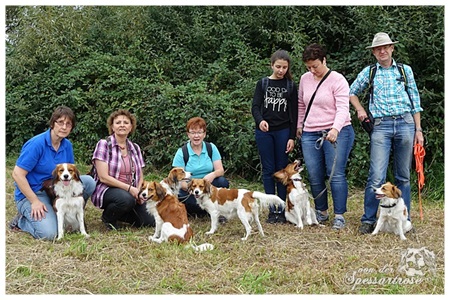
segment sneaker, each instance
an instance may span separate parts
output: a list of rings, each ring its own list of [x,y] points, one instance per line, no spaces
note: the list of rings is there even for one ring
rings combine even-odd
[[[278,212],[277,217],[277,223],[282,223],[282,224],[287,222],[284,211],[282,212]]]
[[[411,221],[408,220],[406,225],[404,231],[405,234],[411,232],[411,233],[415,233],[415,230],[412,225]]]
[[[339,230],[343,229],[345,226],[345,219],[343,217],[339,216],[337,217],[335,217],[333,221],[332,229]]]
[[[272,224],[273,224],[277,222],[277,214],[274,212],[270,212],[267,220],[266,221],[267,223]]]
[[[13,231],[18,232],[22,230],[18,227],[18,225],[19,219],[23,216],[19,213],[17,213],[15,217],[10,221],[9,226],[10,230]]]
[[[375,227],[375,224],[367,223],[362,223],[359,228],[359,232],[362,234],[370,234],[374,231]]]
[[[322,224],[323,223],[327,221],[328,221],[329,217],[328,212],[326,215],[322,214],[319,210],[316,210],[316,217],[318,222]]]
[[[220,215],[218,219],[218,220],[220,224],[224,224],[227,223],[227,218],[221,215]]]

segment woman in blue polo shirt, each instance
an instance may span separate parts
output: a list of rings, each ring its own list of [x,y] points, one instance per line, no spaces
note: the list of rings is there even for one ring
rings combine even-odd
[[[52,240],[57,236],[57,218],[52,206],[52,202],[46,193],[43,189],[43,182],[52,178],[52,173],[58,163],[74,163],[74,157],[72,145],[67,137],[75,126],[75,116],[72,110],[64,105],[56,108],[51,117],[49,123],[50,127],[47,131],[35,136],[26,142],[23,146],[19,157],[13,170],[12,176],[15,182],[15,188],[14,197],[18,212],[10,224],[11,230],[29,232],[34,238]],[[81,175],[81,179],[84,189],[83,196],[86,201],[89,198],[95,189],[95,181],[88,175]]]
[[[185,146],[178,149],[172,163],[172,167],[183,167],[185,171],[190,172],[192,178],[203,178],[217,187],[222,187],[229,188],[229,181],[224,177],[224,169],[222,163],[221,156],[216,146],[211,143],[203,142],[206,135],[206,123],[204,119],[200,117],[195,117],[188,120],[186,127],[189,141]],[[178,196],[180,201],[184,203],[187,211],[189,215],[201,217],[207,214],[197,203],[195,197],[187,193],[187,183],[184,183],[181,188],[180,193]],[[183,156],[183,147],[186,153]],[[220,221],[225,221],[221,216]]]

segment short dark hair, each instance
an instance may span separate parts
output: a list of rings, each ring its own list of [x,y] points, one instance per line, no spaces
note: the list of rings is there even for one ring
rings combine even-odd
[[[123,109],[119,109],[111,113],[107,120],[107,125],[108,131],[110,135],[113,133],[112,126],[115,118],[119,116],[124,116],[130,119],[132,126],[131,133],[135,133],[133,132],[135,131],[137,126],[137,122],[135,117],[132,113],[127,110]]]
[[[320,45],[316,43],[315,43],[308,46],[304,49],[302,57],[302,61],[305,62],[312,60],[313,60],[319,59],[322,63],[325,57],[326,59],[326,50]]]
[[[285,50],[280,49],[273,53],[270,59],[271,63],[271,67],[277,60],[284,60],[288,62],[288,69],[285,75],[286,78],[290,80],[292,80],[291,67],[291,59],[287,51]]]
[[[64,117],[69,119],[72,124],[72,129],[75,127],[76,123],[76,118],[74,113],[71,108],[63,105],[58,107],[53,111],[53,112],[49,121],[49,127],[53,129],[54,124],[59,118]]]

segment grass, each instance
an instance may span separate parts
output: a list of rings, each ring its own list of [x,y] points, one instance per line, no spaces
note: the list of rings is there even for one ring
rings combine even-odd
[[[238,219],[230,220],[212,236],[204,235],[210,225],[209,218],[190,220],[195,233],[194,243],[210,242],[216,247],[213,251],[198,253],[177,244],[156,244],[149,241],[148,236],[153,234],[154,228],[128,228],[115,232],[107,232],[100,220],[101,212],[89,202],[86,211],[87,230],[91,236],[88,240],[78,233],[66,234],[62,241],[41,241],[33,239],[28,233],[11,232],[6,225],[5,240],[5,290],[7,295],[28,294],[186,294],[422,294],[444,294],[444,203],[424,199],[424,221],[419,220],[416,198],[412,203],[412,218],[416,231],[407,235],[408,240],[402,241],[392,234],[360,235],[358,229],[363,207],[361,190],[352,190],[348,201],[347,226],[340,232],[333,231],[328,223],[326,227],[308,226],[300,230],[289,224],[266,225],[267,210],[262,210],[261,215],[265,236],[260,236],[254,226],[254,233],[243,243],[244,228]],[[436,273],[413,277],[418,281],[413,284],[388,282],[393,278],[410,279],[397,271],[401,253],[407,249],[425,247],[435,254]],[[12,168],[6,167],[6,222],[16,214],[13,198],[13,182],[10,175]],[[231,178],[231,186],[262,190],[261,184]],[[153,173],[152,178],[159,177]]]

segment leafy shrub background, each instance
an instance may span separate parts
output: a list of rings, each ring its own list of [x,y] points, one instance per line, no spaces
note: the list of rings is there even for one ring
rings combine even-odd
[[[174,153],[187,139],[184,126],[189,118],[197,115],[206,119],[208,124],[208,140],[213,142],[222,150],[226,172],[253,180],[260,176],[259,158],[254,140],[254,124],[250,108],[256,81],[270,74],[269,57],[276,50],[282,48],[288,50],[293,58],[292,71],[296,82],[305,70],[300,56],[305,46],[318,41],[329,49],[328,66],[344,74],[350,84],[362,68],[375,61],[370,52],[364,48],[371,43],[374,34],[379,31],[389,32],[392,39],[401,41],[396,46],[394,56],[396,60],[412,66],[421,95],[423,109],[422,122],[427,142],[426,176],[434,180],[427,182],[427,188],[440,191],[436,197],[443,200],[444,126],[444,6],[241,6],[237,7],[201,6],[113,6],[47,6],[25,7],[7,6],[6,11],[6,131],[7,153],[17,154],[25,141],[48,128],[47,122],[53,109],[60,104],[69,105],[76,113],[79,122],[69,137],[74,143],[77,162],[88,163],[98,139],[107,136],[106,119],[111,112],[119,108],[129,108],[138,118],[138,129],[132,139],[142,146],[149,169],[166,170],[170,168]],[[350,183],[357,186],[365,186],[369,157],[367,136],[361,129],[352,109],[353,123],[357,133],[356,142],[348,165]]]

